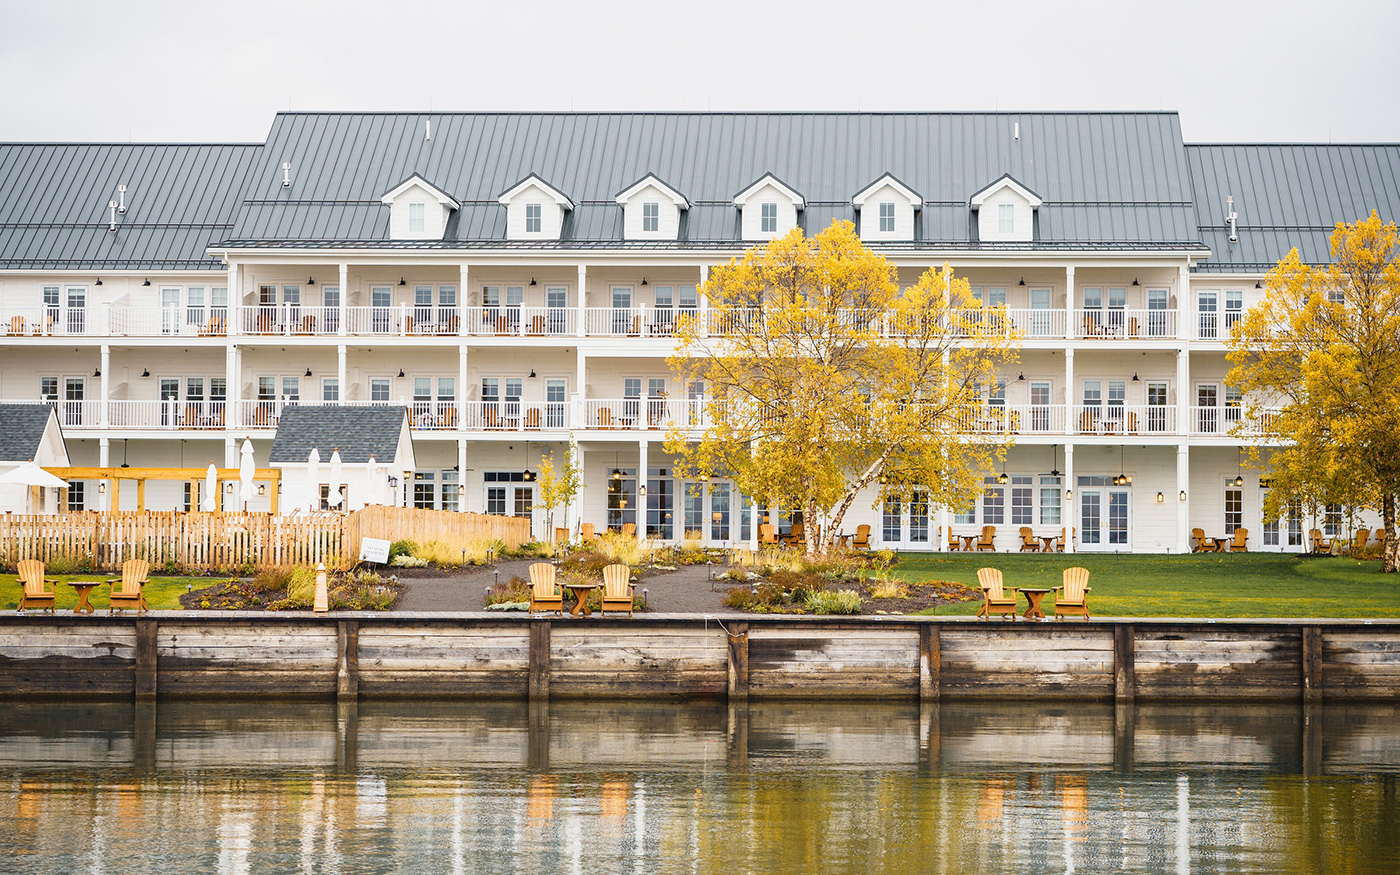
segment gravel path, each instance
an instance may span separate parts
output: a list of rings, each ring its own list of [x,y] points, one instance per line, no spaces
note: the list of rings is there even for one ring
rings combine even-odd
[[[479,611],[483,609],[483,591],[498,578],[504,582],[514,576],[529,579],[528,566],[537,560],[515,560],[471,569],[456,575],[431,578],[407,578],[402,580],[406,587],[396,607],[404,611]],[[710,580],[711,571],[717,574],[725,570],[724,566],[684,566],[673,572],[646,572],[638,583],[639,590],[646,590],[648,611],[662,613],[686,613],[720,615],[737,615],[741,613],[725,608],[722,604],[726,583]]]

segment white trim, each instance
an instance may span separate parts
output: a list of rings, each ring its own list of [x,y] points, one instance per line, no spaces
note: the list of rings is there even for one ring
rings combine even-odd
[[[851,202],[855,207],[859,208],[863,206],[866,200],[884,187],[888,186],[893,188],[909,200],[915,211],[920,211],[923,201],[921,196],[903,184],[891,174],[886,173],[870,185],[853,196]]]
[[[400,195],[411,188],[417,187],[423,190],[436,199],[438,203],[455,210],[460,208],[459,202],[435,186],[416,173],[381,197],[381,203],[390,204]]]
[[[519,193],[532,186],[544,191],[556,204],[566,210],[574,209],[574,203],[564,194],[533,173],[503,193],[498,198],[498,203],[505,205],[509,205]]]
[[[798,210],[805,209],[805,200],[802,195],[798,193],[780,181],[772,173],[767,173],[733,197],[733,202],[736,206],[743,207],[752,196],[765,187],[771,186],[787,197]]]
[[[1032,208],[1037,208],[1042,204],[1042,200],[1035,194],[1008,175],[1003,175],[1002,177],[983,189],[977,192],[970,198],[969,202],[972,209],[979,209],[982,203],[989,197],[1005,188],[1010,188],[1020,196],[1029,202]]]
[[[653,174],[650,173],[617,195],[615,199],[616,203],[624,205],[640,191],[649,186],[656,188],[668,197],[675,206],[682,210],[688,210],[690,203],[686,197],[665,183]]]

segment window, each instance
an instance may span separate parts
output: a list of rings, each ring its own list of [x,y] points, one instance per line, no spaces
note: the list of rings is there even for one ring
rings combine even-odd
[[[975,503],[965,508],[957,510],[955,514],[954,523],[958,525],[975,525],[976,521],[976,506]]]
[[[1226,481],[1227,487],[1225,491],[1225,528],[1227,534],[1232,534],[1238,528],[1243,527],[1243,489],[1233,486],[1233,478]]]
[[[409,206],[409,231],[412,233],[421,233],[425,231],[425,205],[422,203],[411,203]]]
[[[435,472],[415,472],[413,483],[413,507],[423,509],[434,509],[435,477]]]
[[[636,468],[609,469],[607,496],[607,525],[610,530],[620,531],[622,525],[637,522],[636,502]],[[620,472],[620,478],[615,478],[612,474],[612,469]]]
[[[1198,335],[1200,339],[1216,339],[1218,332],[1218,291],[1203,291],[1198,293]]]
[[[724,482],[711,484],[710,505],[711,540],[718,541],[725,541],[730,539],[730,514],[731,484]]]
[[[1061,525],[1061,478],[1053,476],[1043,476],[1039,478],[1040,484],[1040,524],[1045,525]]]
[[[337,377],[326,377],[322,379],[322,401],[330,403],[338,403],[340,399],[339,385],[339,381]]]
[[[883,501],[882,526],[882,540],[888,543],[899,543],[902,539],[902,504],[898,496],[890,496]]]
[[[1004,235],[1011,235],[1015,233],[1015,204],[1011,203],[1000,203],[998,206],[998,233]]]
[[[1224,294],[1225,300],[1224,328],[1228,331],[1232,326],[1242,318],[1243,310],[1243,290],[1235,289],[1233,290],[1226,290]]]
[[[879,202],[879,230],[883,233],[890,233],[895,231],[895,204],[892,202]]]
[[[673,538],[674,482],[669,476],[669,468],[648,468],[647,514],[646,529],[647,536],[667,540]]]
[[[1325,506],[1324,515],[1324,534],[1329,537],[1338,536],[1341,532],[1342,520],[1342,506],[1339,504],[1329,504]]]
[[[528,203],[526,206],[526,227],[525,229],[527,233],[539,233],[542,229],[542,205],[538,203]]]
[[[390,401],[390,390],[391,383],[390,378],[381,377],[370,379],[370,401],[376,402],[386,403]]]
[[[773,233],[777,232],[777,204],[774,202],[766,202],[761,204],[761,231],[764,233]]]
[[[67,510],[71,512],[81,511],[85,510],[85,484],[80,481],[70,481],[70,485],[68,491],[68,499]],[[188,501],[185,509],[188,509]]]
[[[440,510],[455,512],[459,510],[458,484],[459,476],[458,471],[446,470],[441,473]]]
[[[486,493],[486,514],[505,516],[506,511],[506,487],[500,486],[488,486],[485,491]]]
[[[1005,497],[1005,487],[998,484],[996,477],[987,477],[984,481],[986,487],[983,497],[982,505],[983,525],[1004,525]]]
[[[644,202],[642,215],[643,219],[643,232],[659,232],[659,202]]]
[[[930,534],[928,493],[920,491],[912,491],[909,506],[909,541],[916,543],[925,543],[929,541]]]
[[[1033,491],[1034,478],[1030,476],[1012,476],[1011,481],[1012,519],[1010,524],[1018,526],[1029,526],[1034,524]]]
[[[1102,309],[1102,288],[1083,288],[1083,300],[1085,309]]]

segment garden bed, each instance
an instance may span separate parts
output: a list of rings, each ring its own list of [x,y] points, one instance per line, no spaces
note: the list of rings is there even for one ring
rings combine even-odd
[[[188,592],[179,597],[180,606],[187,610],[310,610],[313,606],[316,573],[312,569],[298,567],[269,569],[250,579],[227,579],[206,587]],[[391,610],[405,587],[395,579],[364,570],[331,573],[328,577],[329,608],[333,610]]]

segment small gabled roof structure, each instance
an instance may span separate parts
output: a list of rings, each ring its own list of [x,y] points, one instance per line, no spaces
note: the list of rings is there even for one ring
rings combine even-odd
[[[772,172],[767,172],[733,197],[733,202],[736,206],[743,207],[754,194],[764,187],[770,185],[777,189],[790,199],[793,204],[800,210],[805,208],[805,197],[779,179]]]
[[[69,459],[60,424],[54,408],[48,404],[6,404],[0,404],[0,464],[21,463],[32,460],[42,467],[69,467]]]
[[[923,202],[923,198],[892,174],[885,173],[852,197],[851,203],[858,208],[862,207],[867,199],[879,190],[887,185],[893,188],[909,199],[916,211],[921,209]]]
[[[269,459],[270,464],[305,464],[312,449],[317,449],[324,464],[338,448],[343,464],[365,465],[373,453],[377,464],[410,470],[414,467],[414,456],[409,428],[408,411],[405,406],[328,406],[289,406],[280,416]]]
[[[972,195],[969,201],[970,206],[974,209],[978,209],[987,198],[1005,188],[1010,188],[1022,197],[1029,201],[1032,208],[1038,208],[1042,203],[1042,199],[1035,193],[1007,173],[992,183]]]
[[[429,193],[441,204],[455,210],[460,208],[460,203],[454,198],[419,174],[415,172],[406,179],[396,185],[383,195],[380,199],[382,203],[389,204],[406,190],[415,186],[421,188]]]
[[[525,189],[533,185],[545,191],[557,204],[566,210],[571,210],[575,207],[573,201],[566,195],[548,183],[535,173],[531,173],[498,196],[498,202],[507,206],[515,196]]]
[[[649,185],[658,189],[668,196],[676,207],[682,210],[687,210],[690,206],[689,200],[682,194],[663,181],[653,173],[649,173],[617,194],[615,199],[617,203],[624,204],[639,191]]]

